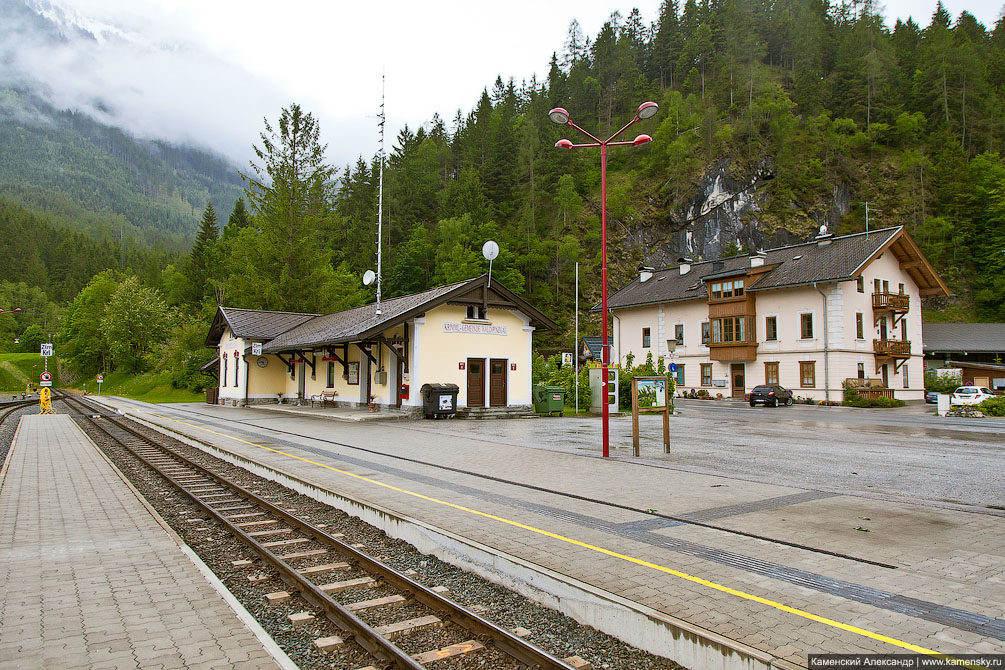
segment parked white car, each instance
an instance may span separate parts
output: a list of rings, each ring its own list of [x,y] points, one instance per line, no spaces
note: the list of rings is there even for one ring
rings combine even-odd
[[[977,405],[990,398],[994,397],[994,393],[989,389],[984,387],[970,386],[961,386],[954,391],[950,399],[951,405]]]

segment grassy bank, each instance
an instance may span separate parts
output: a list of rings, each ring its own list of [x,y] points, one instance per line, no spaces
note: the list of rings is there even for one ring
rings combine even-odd
[[[194,402],[204,400],[204,395],[172,387],[172,372],[149,373],[137,375],[121,372],[113,372],[105,375],[101,389],[102,395],[116,395],[153,403]],[[11,394],[23,392],[30,380],[33,389],[38,387],[38,376],[43,369],[43,360],[36,352],[22,354],[0,354],[0,393]],[[96,394],[98,390],[95,375],[83,376],[72,384],[60,379],[56,369],[55,360],[50,360],[49,370],[53,375],[53,387],[58,388],[66,388],[82,390],[86,387],[87,392]]]

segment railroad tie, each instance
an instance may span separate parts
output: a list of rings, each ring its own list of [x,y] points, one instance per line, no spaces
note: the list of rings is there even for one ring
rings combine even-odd
[[[576,670],[592,670],[592,664],[578,656],[571,656],[561,660]]]
[[[300,612],[289,615],[288,618],[291,623],[295,628],[309,624],[314,621],[315,617],[313,613],[307,612]]]
[[[229,516],[226,518],[232,522],[233,520],[249,518],[265,516],[267,514],[264,512],[252,512],[250,513],[246,513]]]
[[[313,644],[315,648],[321,651],[330,651],[335,649],[344,644],[344,640],[337,636],[331,636],[314,640]]]
[[[482,650],[485,648],[483,644],[474,640],[470,640],[465,642],[459,643],[440,649],[413,655],[412,659],[423,665],[439,660],[461,655]]]
[[[268,535],[285,534],[292,533],[294,529],[286,528],[277,529],[258,531],[248,533],[249,537],[258,537]]]
[[[236,524],[236,526],[241,528],[248,527],[263,525],[273,524],[280,523],[276,520],[262,520],[264,521],[245,522]]]
[[[370,577],[363,577],[355,579],[331,583],[318,586],[318,589],[327,593],[336,593],[353,588],[373,588],[379,585],[377,581]]]
[[[265,599],[271,604],[280,603],[285,601],[290,598],[289,592],[285,591],[279,591],[267,594],[266,593]]]
[[[306,538],[293,538],[295,539],[280,540],[262,543],[262,547],[279,547],[312,542],[311,540]]]
[[[309,567],[298,571],[302,575],[314,574],[339,570],[349,570],[351,566],[349,563],[342,562],[338,563],[335,563]]]
[[[385,606],[398,607],[404,606],[407,602],[406,598],[400,595],[393,595],[386,597],[362,601],[350,604],[345,606],[348,611],[352,612],[356,612]]]
[[[378,634],[390,639],[394,637],[410,633],[416,630],[432,627],[443,626],[442,621],[436,616],[430,615],[428,616],[420,617],[378,627],[374,629]]]
[[[277,556],[284,561],[323,555],[329,552],[325,549],[316,549],[307,551]]]

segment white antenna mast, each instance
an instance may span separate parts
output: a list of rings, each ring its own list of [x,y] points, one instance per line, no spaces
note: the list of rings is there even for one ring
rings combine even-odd
[[[378,210],[377,270],[376,277],[377,282],[376,297],[376,315],[381,315],[381,291],[382,269],[382,218],[384,150],[385,110],[385,77],[382,72],[382,98],[380,107],[379,122],[380,149],[379,154],[379,187]]]

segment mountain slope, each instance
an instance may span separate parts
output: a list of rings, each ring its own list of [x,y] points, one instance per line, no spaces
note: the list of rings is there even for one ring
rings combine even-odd
[[[159,243],[178,248],[185,247],[196,231],[201,210],[211,200],[218,211],[228,212],[241,193],[241,182],[236,168],[221,158],[195,149],[174,147],[161,142],[136,139],[118,129],[101,124],[81,114],[56,110],[27,90],[0,89],[0,147],[0,196],[63,220],[71,220],[96,237],[136,236],[150,244]]]

